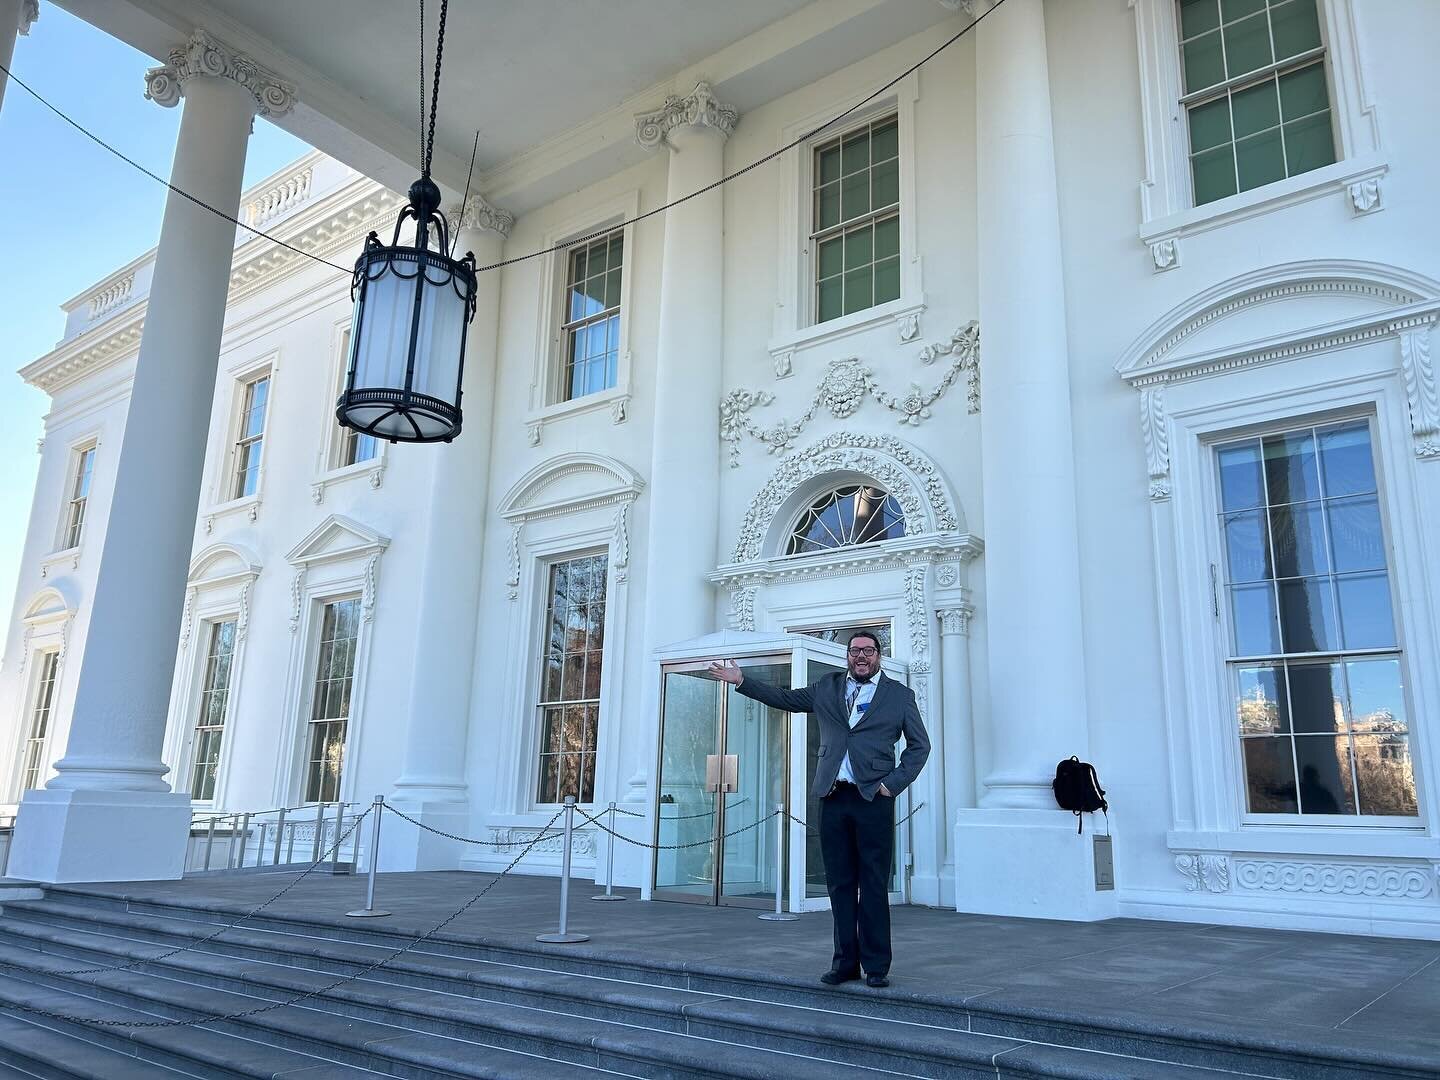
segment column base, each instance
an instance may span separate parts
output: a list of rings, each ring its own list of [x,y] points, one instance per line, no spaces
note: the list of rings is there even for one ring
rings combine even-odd
[[[1099,921],[1116,916],[1116,892],[1096,889],[1094,836],[1088,817],[1083,835],[1077,835],[1075,815],[1067,811],[1022,809],[958,809],[955,827],[955,905],[957,911],[981,914],[1079,921]]]
[[[383,812],[380,836],[378,871],[383,872],[458,870],[465,849],[473,847],[435,834],[412,824],[387,810]],[[468,801],[446,800],[410,799],[393,795],[388,802],[428,827],[459,835],[469,835],[470,809]],[[362,824],[361,848],[369,849],[373,825],[369,819]]]
[[[44,883],[150,880],[175,880],[182,877],[191,817],[191,800],[187,793],[82,789],[40,789],[27,792],[21,801],[7,872],[10,877]]]

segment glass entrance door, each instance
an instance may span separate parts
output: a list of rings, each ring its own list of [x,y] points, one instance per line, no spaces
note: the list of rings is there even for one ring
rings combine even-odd
[[[737,694],[734,688],[707,676],[708,660],[666,666],[663,680],[655,865],[653,896],[657,899],[763,907],[773,904],[777,886],[775,848],[780,833],[770,815],[785,798],[788,773],[789,715]],[[742,659],[747,676],[789,687],[792,669],[787,656]]]

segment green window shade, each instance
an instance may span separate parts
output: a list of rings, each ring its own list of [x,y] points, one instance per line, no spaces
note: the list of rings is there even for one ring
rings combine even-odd
[[[1322,43],[1317,13],[1314,0],[1287,0],[1271,5],[1270,17],[1276,60],[1283,60],[1319,47]]]
[[[813,216],[816,322],[822,322],[900,298],[899,219],[893,208],[900,202],[899,123],[892,115],[848,133],[814,151]]]

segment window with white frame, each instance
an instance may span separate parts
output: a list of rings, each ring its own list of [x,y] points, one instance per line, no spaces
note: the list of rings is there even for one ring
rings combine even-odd
[[[558,401],[570,401],[617,386],[620,346],[620,316],[624,258],[624,229],[616,229],[570,248],[566,254],[566,273],[563,298],[561,336],[563,356],[558,389]]]
[[[1183,105],[1188,120],[1190,172],[1194,202],[1197,206],[1331,164],[1337,159],[1324,39],[1316,0],[1178,0]]]
[[[572,795],[582,804],[593,801],[603,662],[608,556],[597,554],[552,563],[549,568],[545,610],[543,652],[538,711],[540,739],[536,800],[541,803],[557,803]]]
[[[22,748],[19,787],[21,793],[38,788],[44,766],[44,753],[53,706],[59,659],[59,650],[49,650],[37,656],[39,670],[25,740]]]
[[[89,492],[91,484],[96,447],[92,445],[77,450],[70,483],[62,547],[66,549],[77,547],[81,541]]]
[[[1389,565],[1370,420],[1360,419],[1289,428],[1215,446],[1219,499],[1218,521],[1224,554],[1223,593],[1230,631],[1227,666],[1250,813],[1393,818],[1418,814],[1405,687],[1405,665],[1396,630]]]
[[[206,801],[213,800],[230,693],[236,633],[236,619],[210,623],[198,714],[195,723],[191,778],[191,795],[193,799]]]
[[[269,391],[270,377],[268,373],[244,383],[237,437],[234,449],[234,470],[230,493],[230,498],[242,498],[254,495],[258,492]]]
[[[353,597],[328,603],[324,607],[306,745],[306,766],[304,796],[305,802],[325,802],[339,799],[348,724],[350,720],[360,622],[360,597]]]
[[[822,323],[900,298],[901,292],[900,251],[900,178],[898,114],[891,114],[861,125],[813,147],[810,245],[814,255],[814,322]]]
[[[374,436],[362,433],[337,423],[337,435],[334,468],[342,468],[372,460],[377,456],[378,442]],[[348,361],[351,332],[348,328],[341,334],[339,382],[336,391],[337,398],[344,391],[348,368]]]
[[[877,487],[863,484],[849,484],[828,490],[812,501],[792,527],[786,550],[787,555],[803,554],[850,546],[873,543],[906,535],[903,512],[894,496]]]

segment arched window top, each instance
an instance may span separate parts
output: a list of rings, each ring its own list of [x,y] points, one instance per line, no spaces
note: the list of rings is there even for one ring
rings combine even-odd
[[[812,501],[791,528],[786,555],[804,554],[837,548],[873,543],[904,536],[906,531],[902,508],[894,496],[873,485],[851,484],[829,489]]]

